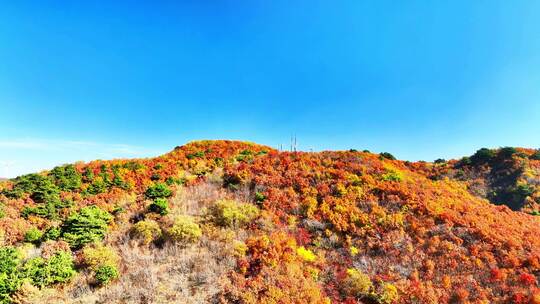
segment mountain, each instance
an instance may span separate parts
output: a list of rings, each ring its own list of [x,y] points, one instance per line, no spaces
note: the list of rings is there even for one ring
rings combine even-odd
[[[425,165],[422,169],[429,177],[435,179],[448,178],[460,181],[467,185],[468,190],[475,195],[489,200],[495,204],[508,206],[512,209],[540,215],[540,150],[525,149],[521,148],[506,147],[498,149],[492,149],[482,148],[470,157],[465,157],[459,160],[452,160],[448,162],[441,159],[432,164],[428,163],[420,163]]]
[[[156,158],[89,162],[60,166],[48,172],[27,175],[0,183],[2,210],[0,228],[4,245],[0,250],[0,298],[2,303],[396,303],[540,303],[538,280],[540,268],[540,218],[534,215],[538,213],[540,164],[538,151],[518,148],[482,149],[470,157],[459,160],[414,163],[397,160],[389,153],[376,154],[365,151],[283,152],[258,144],[234,141],[200,141],[187,144]]]

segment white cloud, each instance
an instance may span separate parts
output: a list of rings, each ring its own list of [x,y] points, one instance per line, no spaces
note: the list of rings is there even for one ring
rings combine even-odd
[[[13,140],[9,140],[7,141],[0,141],[0,148],[6,148],[27,149],[41,149],[45,148],[41,143],[34,141],[29,141]]]
[[[91,141],[58,140],[42,139],[26,139],[4,140],[0,139],[0,177],[13,177],[28,173],[36,172],[66,163],[72,163],[78,161],[89,161],[99,159],[131,158],[154,157],[162,154],[168,149],[163,149],[147,148],[139,146],[120,143],[103,143]]]
[[[64,150],[82,150],[93,149],[100,154],[109,155],[123,154],[127,156],[139,156],[146,155],[157,152],[156,150],[148,149],[143,147],[125,144],[116,144],[102,143],[90,141],[51,140],[45,139],[18,139],[16,140],[0,140],[0,148],[6,149],[27,150],[53,151]]]

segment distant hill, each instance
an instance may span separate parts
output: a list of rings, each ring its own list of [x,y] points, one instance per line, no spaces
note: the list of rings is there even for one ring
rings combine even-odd
[[[508,147],[497,149],[491,149],[483,148],[479,150],[472,156],[450,161],[439,160],[434,163],[421,163],[426,174],[431,178],[436,179],[449,178],[463,182],[467,185],[468,190],[475,195],[489,200],[495,204],[508,206],[514,210],[520,210],[531,213],[539,214],[540,206],[540,150]]]
[[[147,159],[100,161],[61,166],[40,174],[31,174],[0,183],[1,202],[0,235],[5,246],[0,249],[0,303],[290,303],[540,303],[538,280],[540,268],[540,218],[532,214],[539,214],[540,163],[538,150],[516,148],[482,149],[471,156],[458,160],[427,162],[403,162],[386,153],[375,154],[365,151],[283,152],[258,144],[234,141],[197,141],[178,147],[164,155]]]

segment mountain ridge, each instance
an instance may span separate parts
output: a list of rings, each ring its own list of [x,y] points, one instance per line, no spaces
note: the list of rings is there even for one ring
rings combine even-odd
[[[74,261],[78,274],[70,276],[70,280],[89,287],[99,277],[97,270],[89,266],[85,251],[105,246],[119,257],[114,264],[118,273],[108,289],[92,287],[84,295],[122,302],[118,295],[107,294],[107,290],[121,287],[130,282],[132,254],[164,255],[172,260],[180,258],[167,253],[177,249],[184,254],[195,248],[216,265],[213,269],[220,279],[206,277],[201,284],[210,294],[185,283],[197,290],[185,302],[258,303],[464,303],[540,303],[536,277],[540,268],[540,218],[489,202],[489,189],[501,190],[501,183],[511,188],[525,181],[534,189],[521,198],[525,212],[534,213],[537,196],[538,162],[532,149],[481,150],[468,159],[433,162],[407,162],[396,160],[388,153],[376,154],[356,151],[282,152],[266,146],[236,141],[197,141],[176,148],[170,152],[154,158],[130,160],[96,161],[58,167],[50,171],[9,180],[0,186],[4,216],[0,221],[4,243],[21,251],[31,242],[43,256],[44,246],[57,246],[80,260]],[[145,271],[160,267],[180,276],[147,283],[152,284],[205,274],[199,268],[178,274],[170,263],[157,261]],[[80,212],[106,219],[96,236],[91,233],[78,221]],[[157,303],[162,295],[142,287],[137,291],[129,291],[128,303],[136,303],[144,296]],[[59,281],[45,286],[64,286],[55,295],[70,303],[80,298],[69,284]],[[20,296],[23,284],[4,296],[11,301]],[[57,230],[53,238],[29,238],[29,233],[48,235]],[[167,293],[173,298],[181,293],[167,286]],[[208,246],[218,246],[225,254],[219,255]],[[517,164],[518,175],[506,174]],[[24,270],[31,259],[19,262]],[[146,226],[141,243],[139,229]]]

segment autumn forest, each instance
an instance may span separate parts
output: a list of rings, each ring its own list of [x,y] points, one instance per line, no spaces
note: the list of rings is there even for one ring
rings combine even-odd
[[[540,151],[517,148],[481,149],[467,158],[429,162],[410,162],[397,160],[389,153],[362,151],[286,152],[253,143],[223,140],[192,142],[161,156],[145,159],[123,159],[63,165],[49,170],[0,182],[1,217],[0,222],[0,303],[381,303],[540,303],[538,280],[540,271]]]

